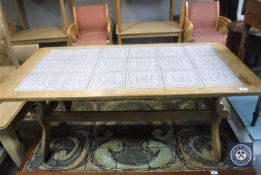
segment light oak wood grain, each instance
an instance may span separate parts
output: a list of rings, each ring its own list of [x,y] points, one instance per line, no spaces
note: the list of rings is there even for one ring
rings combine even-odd
[[[122,44],[122,39],[129,38],[140,38],[161,37],[165,37],[178,36],[178,42],[181,42],[181,39],[183,30],[184,16],[184,12],[185,0],[183,0],[180,4],[180,11],[179,25],[178,23],[174,21],[175,9],[175,4],[176,0],[170,0],[170,5],[169,20],[163,21],[140,22],[136,23],[122,23],[121,12],[121,2],[120,0],[116,0],[116,12],[117,22],[116,33],[118,37],[118,44]]]
[[[149,22],[131,23],[122,23],[122,32],[119,32],[118,30],[115,32],[119,35],[136,35],[156,34],[170,34],[183,32],[181,31],[183,30],[179,27],[178,23],[170,21],[152,21],[154,22]]]
[[[12,44],[17,44],[15,45],[24,44],[32,44],[39,43],[58,42],[67,42],[67,36],[63,30],[59,28],[55,27],[46,27],[48,28],[43,28],[31,29],[25,30],[18,32],[12,36],[11,40]]]
[[[70,91],[45,91],[23,92],[19,92],[13,91],[16,87],[31,71],[37,64],[50,50],[55,48],[47,48],[41,49],[37,52],[24,64],[15,72],[9,80],[3,83],[1,87],[0,101],[12,101],[16,100],[33,101],[60,100],[104,100],[109,100],[116,99],[120,100],[135,99],[155,99],[179,97],[218,97],[236,95],[254,95],[261,94],[261,83],[259,78],[255,76],[253,72],[248,69],[232,52],[227,49],[223,44],[213,43],[209,45],[211,45],[216,51],[223,60],[230,68],[241,81],[245,86],[248,90],[240,90],[239,87],[228,87],[198,88],[171,88],[149,89],[128,89],[106,90],[94,90]],[[125,46],[102,46],[80,47],[74,47],[71,49],[84,48],[121,47],[136,47],[140,45],[133,45]],[[188,44],[162,44],[165,45],[198,45],[194,43]],[[61,47],[59,49],[65,49],[67,48]],[[147,45],[150,46],[156,46],[154,45]]]

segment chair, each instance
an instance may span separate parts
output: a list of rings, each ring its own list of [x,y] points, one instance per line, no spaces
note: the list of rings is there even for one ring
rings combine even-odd
[[[69,45],[101,45],[112,44],[112,25],[107,4],[99,4],[95,5],[86,5],[78,6],[73,8],[74,23],[71,24],[68,28],[67,32],[69,43]]]
[[[228,23],[232,22],[231,21],[225,17],[221,16],[219,16],[219,1],[206,1],[188,2],[187,0],[186,5],[186,16],[184,24],[184,41],[187,42],[220,42],[224,44],[226,44],[226,36],[228,32],[226,27]]]
[[[31,109],[32,103],[27,103],[23,101],[19,102],[6,102],[0,103],[0,141],[6,151],[10,156],[17,166],[19,167],[24,155],[24,150],[23,145],[20,141],[14,129],[14,125],[18,120],[23,118],[27,113]],[[0,84],[13,73],[17,69],[13,65],[18,63],[16,56],[5,33],[3,29],[1,28],[2,24],[0,24]],[[15,57],[11,59],[12,55]],[[4,154],[1,155],[4,157]]]

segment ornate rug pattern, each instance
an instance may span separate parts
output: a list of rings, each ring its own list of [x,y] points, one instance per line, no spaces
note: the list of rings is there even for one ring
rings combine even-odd
[[[227,168],[227,162],[226,158],[222,163],[216,163],[213,158],[213,153],[211,149],[211,135],[209,123],[189,122],[155,122],[150,123],[108,122],[104,122],[77,124],[59,124],[52,127],[52,134],[50,147],[51,149],[51,156],[47,163],[40,164],[39,151],[39,142],[35,147],[24,167],[23,171],[57,171],[80,172],[115,172],[138,171],[179,171],[220,169]],[[135,101],[117,102],[105,102],[95,103],[73,102],[72,110],[80,111],[89,110],[113,110],[118,109],[127,110],[144,109],[149,110],[158,109],[170,109],[189,110],[201,108],[206,109],[208,106],[201,101],[178,100],[158,103],[154,101],[139,102]],[[222,122],[221,131],[222,151],[226,154],[226,146],[229,141],[236,141],[233,133],[226,122]],[[64,105],[60,103],[57,110],[64,110]],[[223,157],[227,156],[224,153]]]

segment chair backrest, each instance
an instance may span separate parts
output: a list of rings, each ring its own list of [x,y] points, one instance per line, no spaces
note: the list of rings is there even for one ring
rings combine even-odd
[[[9,50],[8,49],[8,45],[5,37],[1,37],[0,40],[0,66],[12,66],[13,64],[11,59],[10,58]]]
[[[80,33],[83,32],[103,31],[106,31],[107,29],[108,15],[107,8],[106,4],[99,4],[95,5],[87,5],[77,6],[75,10],[75,21],[78,29]]]
[[[187,0],[186,5],[186,17],[192,22],[193,26],[193,30],[197,31],[212,30],[214,29],[215,30],[217,25],[219,14],[219,1],[200,1],[188,2]]]
[[[3,10],[2,6],[0,2],[0,65],[11,65],[9,64],[16,66],[14,67],[19,67],[19,63],[17,59],[11,44],[10,40],[10,36],[7,25],[6,17],[4,13],[4,8]]]

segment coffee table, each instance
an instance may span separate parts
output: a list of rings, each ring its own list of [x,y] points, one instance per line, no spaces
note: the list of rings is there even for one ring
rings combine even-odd
[[[222,44],[214,43],[201,44],[191,43],[189,44],[168,44],[146,45],[102,46],[80,47],[43,48],[38,51],[14,73],[12,77],[1,85],[0,101],[28,101],[39,102],[41,105],[40,111],[41,115],[39,122],[42,128],[41,149],[40,154],[44,161],[48,159],[49,145],[50,123],[54,121],[74,122],[91,121],[158,121],[171,120],[169,121],[186,120],[202,120],[211,121],[212,135],[212,145],[213,153],[218,163],[221,159],[221,149],[219,135],[219,124],[222,118],[228,116],[220,102],[223,97],[230,96],[261,95],[261,82],[237,57]],[[130,100],[134,99],[143,100],[179,99],[181,98],[188,98],[199,99],[206,98],[211,101],[209,109],[205,110],[179,111],[106,111],[84,112],[58,112],[53,110],[57,101],[89,100]]]

